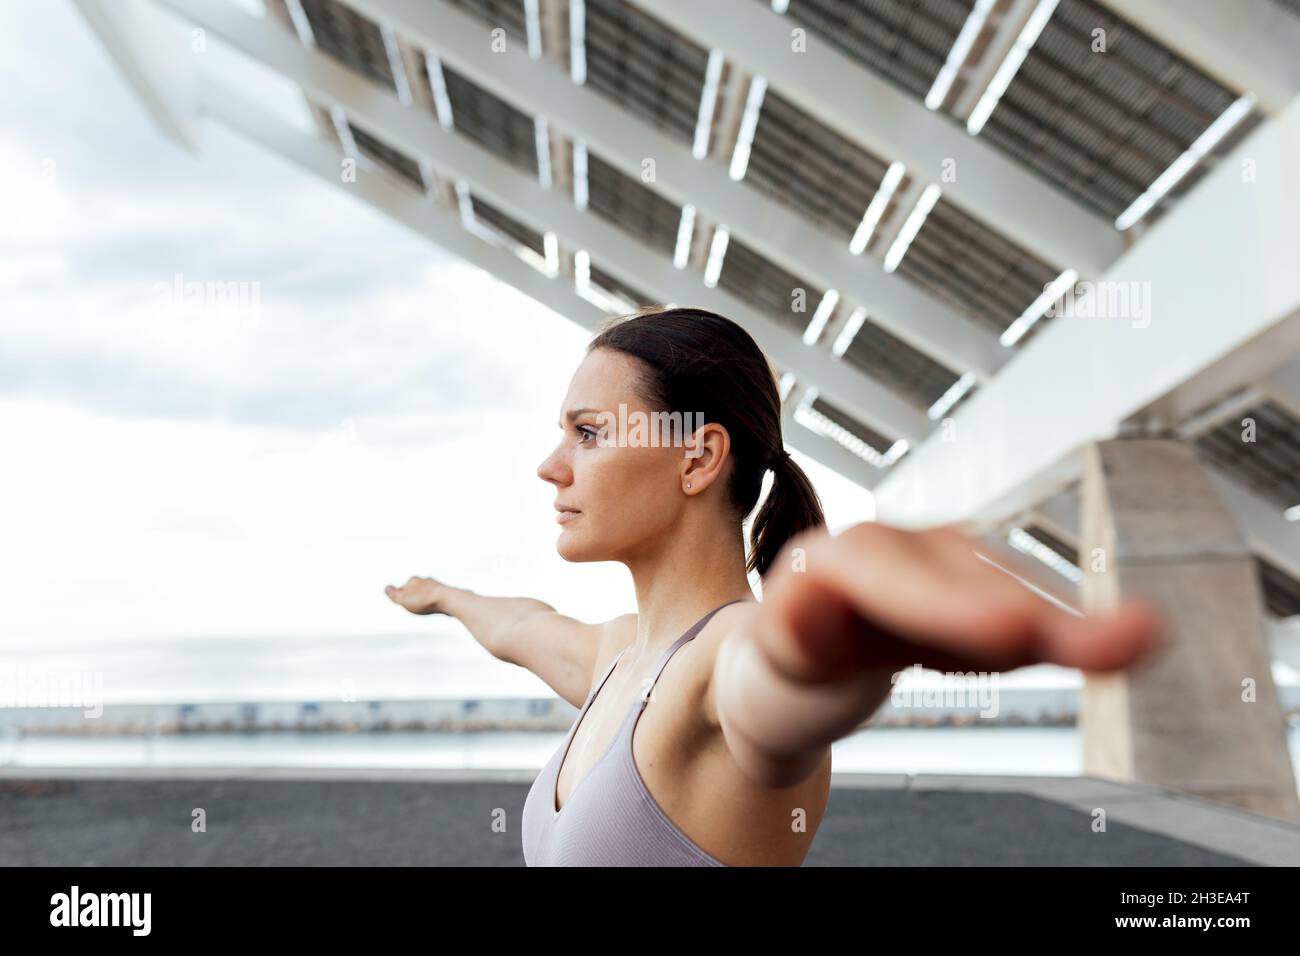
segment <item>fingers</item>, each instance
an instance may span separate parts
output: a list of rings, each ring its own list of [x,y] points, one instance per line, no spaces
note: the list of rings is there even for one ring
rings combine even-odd
[[[976,554],[980,543],[950,527],[913,532],[865,522],[837,535],[805,534],[790,542],[770,571],[763,601],[768,610],[756,638],[777,667],[796,680],[831,680],[870,666],[905,667],[915,663],[943,670],[1009,670],[1042,661],[1100,671],[1129,666],[1152,648],[1160,624],[1151,610],[1130,605],[1114,616],[1081,618],[1053,603]]]
[[[411,576],[404,585],[397,586],[390,584],[385,586],[385,593],[392,599],[397,600],[410,586],[416,579]]]
[[[415,587],[422,579],[417,576],[410,576],[402,586],[395,586],[391,584],[385,586],[385,594],[396,603],[407,606],[407,600],[413,596],[413,592]]]
[[[1124,603],[1115,613],[1052,622],[1044,631],[1044,656],[1053,663],[1091,671],[1109,671],[1129,667],[1159,647],[1164,634],[1164,623],[1154,609],[1143,603],[1132,601]]]
[[[802,569],[789,565],[780,569],[781,578],[771,589],[773,609],[784,621],[809,660],[792,664],[840,666],[855,659],[903,666],[922,661],[921,648],[956,656],[969,655],[1013,667],[1033,659],[1033,628],[1020,595],[1007,588],[1007,579],[972,556],[969,539],[950,528],[914,533],[869,522],[846,529],[841,535],[807,540]],[[861,619],[859,626],[825,630],[837,620]],[[911,660],[895,661],[901,653]],[[820,638],[820,647],[807,643]],[[908,649],[899,642],[917,645]]]
[[[411,576],[404,585],[397,587],[390,584],[385,587],[385,594],[394,602],[414,614],[425,615],[438,612],[439,604],[439,596],[444,590],[442,585],[434,579],[425,577]]]
[[[1140,601],[1128,600],[1112,613],[1083,614],[1065,608],[1081,603],[1077,597],[1059,588],[1044,588],[1054,601],[1033,590],[1029,584],[1012,576],[1031,577],[1024,567],[1025,559],[1006,547],[981,541],[976,544],[976,557],[988,562],[998,559],[993,566],[1001,575],[1001,598],[1011,606],[1018,606],[1031,623],[1035,631],[1033,646],[1036,654],[1043,662],[1093,671],[1111,671],[1131,666],[1158,647],[1163,634],[1163,622],[1155,609]]]

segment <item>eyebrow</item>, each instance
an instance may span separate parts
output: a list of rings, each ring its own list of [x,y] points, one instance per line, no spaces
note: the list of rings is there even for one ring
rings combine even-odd
[[[593,412],[599,412],[599,409],[585,407],[568,411],[564,413],[564,417],[571,422],[584,413]],[[562,422],[557,422],[557,426],[563,430],[564,426]]]

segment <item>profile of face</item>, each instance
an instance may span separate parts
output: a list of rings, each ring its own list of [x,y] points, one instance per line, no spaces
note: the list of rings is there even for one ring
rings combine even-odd
[[[574,373],[560,411],[561,441],[536,470],[539,477],[555,486],[555,507],[577,511],[568,515],[556,510],[560,531],[556,550],[565,560],[577,562],[628,560],[650,553],[683,518],[692,500],[726,477],[729,437],[721,426],[712,423],[694,431],[694,443],[680,444],[617,441],[620,403],[630,421],[638,414],[648,419],[652,411],[636,388],[641,360],[619,351],[597,347],[586,355]]]

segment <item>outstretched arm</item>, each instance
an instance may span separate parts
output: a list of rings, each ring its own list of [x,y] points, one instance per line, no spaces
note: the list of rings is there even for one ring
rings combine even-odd
[[[788,786],[804,778],[823,761],[828,747],[874,713],[890,692],[892,674],[916,664],[941,671],[994,672],[1045,662],[1102,672],[1129,667],[1153,648],[1159,637],[1160,622],[1149,609],[1130,603],[1113,615],[1077,617],[1058,607],[977,556],[978,543],[949,527],[916,532],[865,522],[832,536],[823,531],[805,533],[788,542],[764,581],[764,600],[738,621],[719,645],[706,702],[738,764],[754,779],[771,786]]]
[[[612,629],[624,634],[629,616],[634,626],[635,614],[604,623],[589,624],[559,613],[550,604],[533,598],[481,595],[467,589],[453,587],[429,578],[413,577],[400,587],[390,585],[384,589],[391,600],[415,614],[444,614],[459,619],[479,643],[496,658],[529,669],[572,705],[581,707],[591,687],[602,641]]]
[[[444,614],[459,619],[480,644],[493,656],[504,659],[509,647],[509,639],[520,621],[529,615],[541,612],[554,612],[554,608],[542,601],[525,597],[501,597],[480,595],[470,590],[451,586],[431,578],[412,577],[402,586],[387,585],[385,592],[393,602],[418,615]]]

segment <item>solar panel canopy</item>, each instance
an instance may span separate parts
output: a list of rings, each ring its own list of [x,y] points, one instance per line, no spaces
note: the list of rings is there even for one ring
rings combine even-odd
[[[443,209],[474,236],[510,253],[609,316],[649,306],[707,304],[750,329],[789,381],[787,430],[870,485],[953,422],[1061,319],[1061,304],[1101,272],[1070,255],[1082,233],[1104,249],[1102,268],[1148,237],[1266,117],[1248,90],[1178,36],[1167,37],[1121,3],[1092,0],[735,0],[725,30],[702,8],[627,0],[430,0],[428,6],[376,0],[265,0],[268,26],[345,69],[356,81],[463,144],[483,162],[451,163],[311,87],[302,87],[324,139],[426,207]],[[1300,508],[1300,404],[1263,391],[1230,415],[1210,415],[1203,427],[1174,421],[1209,465],[1278,516]],[[1005,202],[993,202],[956,172],[915,162],[925,143],[898,145],[896,116],[978,150],[979,169],[996,173]],[[835,78],[893,92],[852,109],[808,71],[763,68],[798,53],[799,36],[812,37]],[[1260,556],[1261,577],[1273,612],[1294,607],[1296,567]],[[1062,241],[1043,241],[1042,210],[1008,213],[1020,193],[1051,205]],[[1072,542],[1044,526],[1028,523],[1025,533],[1073,564]],[[1289,22],[1300,22],[1297,0],[1259,0]],[[1253,422],[1257,439],[1242,442],[1242,419]],[[502,67],[478,54],[501,53]]]

